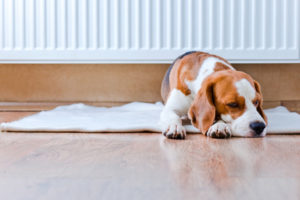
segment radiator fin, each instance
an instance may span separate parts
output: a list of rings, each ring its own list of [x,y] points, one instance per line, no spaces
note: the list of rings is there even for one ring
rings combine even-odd
[[[256,60],[299,60],[299,0],[163,0],[28,0],[0,0],[0,62],[28,61],[47,62],[73,61],[102,62],[170,62],[181,53],[191,50],[198,50],[210,52],[223,56],[233,62],[250,62]]]

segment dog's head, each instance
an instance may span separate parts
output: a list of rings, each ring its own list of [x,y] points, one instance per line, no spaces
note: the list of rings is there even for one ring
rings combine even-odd
[[[204,134],[205,134],[211,125],[217,120],[222,120],[230,125],[232,134],[234,136],[243,136],[247,137],[266,136],[266,131],[267,119],[262,108],[262,94],[260,89],[260,85],[247,74],[239,71],[227,70],[216,72],[206,78],[203,82],[201,88],[196,95],[188,113],[190,119],[193,125],[197,128]]]

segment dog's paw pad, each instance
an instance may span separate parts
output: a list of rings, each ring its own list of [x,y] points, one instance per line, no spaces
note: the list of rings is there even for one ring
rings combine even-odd
[[[186,133],[185,129],[182,125],[178,124],[173,124],[169,125],[167,129],[162,132],[164,136],[170,139],[185,139],[186,135]]]
[[[231,132],[230,128],[227,124],[223,123],[217,123],[213,125],[208,129],[207,134],[207,136],[214,138],[227,138],[231,137]]]

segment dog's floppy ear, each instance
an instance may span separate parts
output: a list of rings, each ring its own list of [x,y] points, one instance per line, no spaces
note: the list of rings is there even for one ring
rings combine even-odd
[[[202,133],[202,134],[206,134],[206,133],[210,126],[214,123],[216,112],[216,111],[213,98],[213,84],[211,81],[207,80],[205,81],[204,81],[201,88],[194,99],[194,100],[189,110],[188,114],[189,118],[194,126],[199,129]]]
[[[267,123],[267,118],[263,110],[262,106],[263,102],[263,101],[261,97],[261,101],[260,99],[257,109],[257,110],[263,118],[266,123]],[[258,92],[261,96],[262,98],[262,92],[261,94],[260,84],[256,81],[254,79],[254,85],[257,93]]]

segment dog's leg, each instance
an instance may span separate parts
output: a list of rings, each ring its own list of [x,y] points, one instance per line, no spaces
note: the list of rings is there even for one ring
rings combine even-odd
[[[218,121],[209,128],[206,134],[207,134],[207,136],[215,138],[227,138],[231,136],[231,131],[230,126],[223,121],[221,120]]]
[[[176,139],[184,139],[186,135],[186,132],[182,124],[181,117],[181,116],[186,115],[190,106],[192,102],[192,99],[190,95],[188,96],[184,95],[181,91],[177,89],[173,89],[160,116],[160,123],[162,130],[163,135],[167,137],[167,138]]]

